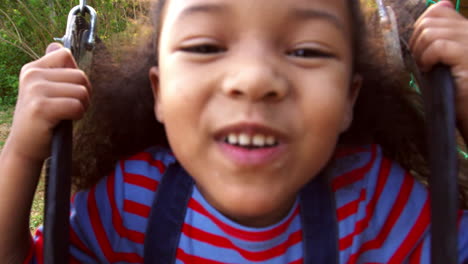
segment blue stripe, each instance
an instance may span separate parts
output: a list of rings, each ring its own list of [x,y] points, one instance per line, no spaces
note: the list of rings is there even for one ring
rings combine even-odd
[[[157,167],[151,165],[145,161],[135,160],[132,160],[124,162],[125,170],[128,173],[142,175],[150,178],[154,180],[159,181],[161,180],[162,175]]]
[[[420,263],[430,263],[430,245],[431,237],[430,232],[427,232],[424,242],[421,255]],[[468,249],[468,248],[465,248],[465,253]]]
[[[374,255],[373,258],[374,259],[382,261],[388,261],[390,257],[394,254],[399,247],[404,241],[407,236],[411,231],[416,223],[417,218],[422,211],[424,207],[426,200],[422,197],[427,197],[427,192],[422,185],[416,182],[412,190],[410,195],[409,200],[401,214],[387,238],[384,245],[380,248],[379,252]],[[423,238],[422,236],[412,247],[416,247]],[[388,210],[392,210],[389,207]],[[395,197],[397,194],[395,192]]]
[[[183,234],[182,234],[179,246],[187,254],[199,257],[224,263],[256,263],[243,257],[240,253],[235,250],[231,249],[222,248],[203,242],[198,241],[190,238]],[[302,258],[302,243],[298,243],[288,248],[286,252],[280,256],[262,261],[257,263],[272,264],[281,264],[288,263],[295,260]]]
[[[147,189],[140,188],[130,184],[125,184],[124,189],[124,193],[123,197],[121,197],[122,201],[125,200],[133,201],[133,202],[137,203],[151,207],[156,192],[151,191]]]
[[[459,261],[466,263],[468,262],[468,211],[464,211],[459,226],[459,238],[458,242],[459,250]]]
[[[271,248],[283,243],[288,239],[289,235],[301,229],[301,226],[299,214],[293,219],[287,229],[282,233],[268,241],[265,241],[261,243],[248,241],[227,234],[212,221],[207,217],[189,208],[186,215],[185,220],[186,223],[196,223],[196,227],[215,235],[228,238],[231,241],[237,246],[252,251],[263,251],[267,248]],[[298,205],[297,201],[296,203],[286,217],[280,222],[270,227],[262,228],[253,228],[241,226],[223,216],[208,204],[197,190],[194,190],[193,198],[197,201],[211,214],[224,223],[232,227],[248,232],[255,232],[271,230],[291,218],[291,217]]]
[[[87,209],[87,202],[89,194],[89,191],[77,193],[75,197],[75,202],[72,206],[70,224],[73,229],[82,242],[93,252],[100,261],[104,261],[105,259],[104,255],[100,247],[93,231],[92,226],[90,220],[89,213]]]

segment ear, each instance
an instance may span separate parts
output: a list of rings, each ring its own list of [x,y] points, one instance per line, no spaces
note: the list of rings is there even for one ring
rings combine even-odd
[[[161,105],[160,86],[159,69],[157,66],[153,66],[149,71],[149,76],[153,93],[154,101],[154,112],[158,121],[162,123],[164,123],[164,117],[162,103]]]
[[[342,125],[341,132],[344,132],[349,129],[353,120],[354,110],[354,106],[359,94],[362,84],[362,76],[359,74],[355,74],[353,77],[349,90],[346,106],[343,123]]]

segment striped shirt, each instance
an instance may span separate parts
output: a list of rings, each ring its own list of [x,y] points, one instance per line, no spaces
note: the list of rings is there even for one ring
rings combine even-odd
[[[330,165],[331,186],[335,196],[339,235],[339,258],[341,263],[429,263],[430,249],[430,236],[429,232],[430,212],[427,190],[402,168],[384,157],[380,148],[374,145],[360,148],[337,151]],[[72,199],[70,263],[142,263],[145,233],[152,202],[165,169],[176,160],[168,150],[154,147],[118,163],[114,172],[90,190],[77,193]],[[209,204],[195,187],[185,218],[177,254],[177,263],[203,264],[236,263],[302,264],[302,237],[300,215],[302,210],[297,201],[285,218],[275,225],[263,228],[253,228],[242,226],[225,217]],[[468,260],[468,214],[461,211],[459,223],[459,260]],[[40,228],[32,240],[30,253],[25,263],[42,263],[42,234]]]

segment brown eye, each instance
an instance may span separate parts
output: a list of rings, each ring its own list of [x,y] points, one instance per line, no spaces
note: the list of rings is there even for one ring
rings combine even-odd
[[[224,52],[226,51],[226,49],[216,45],[206,44],[202,44],[204,45],[198,45],[182,48],[181,50],[185,52],[195,53],[204,54],[214,54]]]
[[[295,49],[286,53],[289,56],[303,58],[333,58],[335,57],[333,54],[315,49],[303,48],[299,49]]]

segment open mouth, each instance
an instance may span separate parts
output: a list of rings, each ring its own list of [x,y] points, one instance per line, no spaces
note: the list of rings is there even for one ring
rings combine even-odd
[[[218,133],[215,138],[219,145],[222,155],[239,166],[253,167],[264,166],[268,166],[275,160],[285,155],[287,147],[286,140],[286,136],[280,132],[264,126],[254,125],[239,125],[226,128]]]
[[[254,150],[254,149],[269,148],[278,146],[279,142],[275,136],[262,134],[257,133],[252,135],[247,133],[230,133],[223,138],[223,142],[233,146]]]

